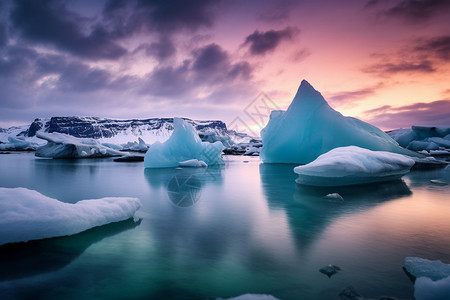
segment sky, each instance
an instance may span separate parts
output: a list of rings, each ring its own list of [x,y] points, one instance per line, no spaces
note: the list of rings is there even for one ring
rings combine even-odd
[[[184,117],[201,120],[221,120],[237,130],[243,126],[256,133],[267,122],[270,109],[286,109],[292,100],[301,81],[305,79],[321,93],[332,107],[344,115],[356,117],[386,130],[409,127],[413,125],[434,126],[450,126],[450,0],[299,0],[199,0],[193,1],[171,0],[32,0],[1,0],[0,5],[0,127],[28,124],[35,119],[56,116],[92,116],[123,119],[162,117]]]

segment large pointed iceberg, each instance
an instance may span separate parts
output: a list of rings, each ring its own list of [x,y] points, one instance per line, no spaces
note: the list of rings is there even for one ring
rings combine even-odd
[[[36,191],[23,188],[0,188],[0,245],[8,243],[20,242],[76,234],[94,227],[125,220],[132,218],[137,210],[141,207],[141,202],[138,198],[115,197],[86,200],[80,201],[74,204],[61,202],[55,199],[47,197]]]
[[[164,143],[156,142],[151,146],[145,155],[144,162],[145,168],[155,168],[178,167],[181,162],[194,159],[205,162],[208,166],[222,163],[221,154],[224,147],[222,143],[218,141],[212,143],[206,142],[202,142],[198,134],[190,124],[181,118],[174,118],[174,131],[168,140]]]
[[[409,171],[415,162],[413,159],[400,154],[383,151],[374,151],[354,146],[334,148],[326,153],[321,155],[316,159],[310,163],[296,167],[294,170],[299,176],[296,182],[300,184],[316,186],[339,186],[361,184],[385,181],[395,180],[400,178]]]
[[[272,111],[268,125],[261,131],[263,145],[260,156],[262,161],[268,163],[291,163],[306,164],[312,161],[322,154],[334,148],[354,145],[376,151],[386,151],[410,155],[415,155],[410,151],[405,149],[385,133],[376,127],[352,117],[345,117],[330,107],[322,95],[311,86],[307,81],[303,80],[292,102],[286,111]]]

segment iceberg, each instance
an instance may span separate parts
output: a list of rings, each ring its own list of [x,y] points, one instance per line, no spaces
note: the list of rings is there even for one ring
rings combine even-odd
[[[174,118],[174,131],[168,140],[164,143],[156,142],[149,148],[144,157],[144,164],[145,168],[155,168],[178,167],[181,162],[194,159],[205,162],[208,166],[223,163],[221,156],[221,153],[224,147],[220,140],[213,143],[202,142],[198,134],[190,124],[181,118]]]
[[[141,203],[139,199],[135,198],[112,198],[114,197],[87,200],[83,200],[73,204],[61,202],[55,199],[47,197],[36,191],[23,188],[0,188],[0,245],[11,243],[42,239],[76,234],[92,228],[114,222],[118,222],[132,218],[137,210],[141,207]]]
[[[336,148],[324,154],[320,155],[317,159],[310,163],[305,165],[295,167],[294,172],[300,175],[295,181],[300,184],[315,186],[339,186],[361,184],[385,181],[395,180],[400,178],[408,172],[415,162],[413,159],[400,154],[383,151],[374,151],[354,146]]]
[[[403,262],[403,267],[408,276],[414,281],[415,280],[414,288],[415,288],[414,296],[416,300],[445,300],[449,299],[450,291],[450,265],[444,263],[439,260],[430,260],[417,257],[406,257]]]
[[[350,146],[352,145],[376,151],[386,151],[415,156],[421,156],[403,148],[388,135],[376,127],[358,119],[344,116],[330,107],[322,95],[311,86],[307,81],[303,80],[292,102],[286,111],[272,111],[268,124],[261,132],[263,145],[260,155],[262,161],[266,163],[287,163],[308,164],[320,155],[338,147]]]
[[[414,292],[414,300],[448,300],[450,296],[450,276],[439,280],[434,281],[427,277],[421,277],[416,280],[414,287],[415,291]]]
[[[431,153],[432,150],[446,149],[450,149],[450,127],[437,127],[417,126],[413,126],[409,129],[399,129],[388,132],[389,135],[399,143],[399,145],[408,149],[416,151],[421,151],[425,150]]]
[[[405,271],[410,278],[414,280],[420,277],[425,277],[429,278],[434,281],[446,278],[446,277],[450,276],[450,265],[444,263],[439,260],[431,260],[425,259],[418,257],[406,257],[403,262],[403,267]]]
[[[42,139],[47,140],[47,144],[38,148],[37,149],[35,154],[37,157],[56,158],[97,158],[102,157],[123,156],[121,152],[100,144],[97,140],[89,138],[76,138],[67,134],[57,133],[47,133],[39,132],[35,135]]]
[[[24,137],[8,137],[8,142],[2,143],[0,143],[0,150],[35,150],[35,149],[40,146],[36,143],[30,141],[26,141]]]

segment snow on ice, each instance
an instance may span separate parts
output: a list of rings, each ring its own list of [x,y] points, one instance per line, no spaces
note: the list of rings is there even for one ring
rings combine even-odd
[[[383,151],[374,151],[354,146],[336,148],[324,154],[320,155],[317,159],[310,163],[305,165],[295,167],[294,170],[299,176],[296,182],[300,184],[316,186],[337,186],[361,184],[399,179],[405,174],[409,172],[410,168],[415,164],[414,160],[410,158],[400,154]]]
[[[76,234],[91,228],[114,222],[126,220],[133,217],[135,213],[141,206],[140,200],[136,198],[114,197],[86,200],[80,201],[74,204],[66,203],[45,196],[36,191],[23,188],[0,188],[0,245],[8,243],[20,242]]]
[[[35,155],[39,157],[56,158],[92,158],[101,157],[122,156],[123,153],[103,145],[98,142],[97,140],[89,138],[76,138],[72,136],[60,133],[47,133],[39,132],[35,135],[42,139],[47,140],[47,144],[38,148],[37,149]]]

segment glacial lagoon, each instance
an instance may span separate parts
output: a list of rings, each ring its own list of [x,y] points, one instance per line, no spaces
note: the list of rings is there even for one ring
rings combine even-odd
[[[412,171],[398,181],[353,187],[315,188],[296,185],[292,164],[262,164],[257,157],[224,156],[225,165],[207,168],[188,168],[144,169],[143,162],[124,163],[114,162],[112,158],[71,160],[43,159],[35,158],[33,153],[0,154],[0,187],[25,187],[67,203],[103,197],[138,197],[144,206],[137,213],[139,221],[130,220],[95,228],[77,235],[0,247],[0,294],[2,299],[210,299],[235,297],[246,293],[271,295],[279,299],[339,299],[338,293],[350,284],[365,298],[376,298],[385,295],[403,299],[413,299],[414,286],[402,269],[403,257],[416,256],[450,263],[450,186],[431,183],[432,179],[450,182],[450,168],[428,171]],[[342,270],[330,278],[318,271],[328,264],[338,265]],[[322,198],[335,191],[342,195],[344,201]]]

